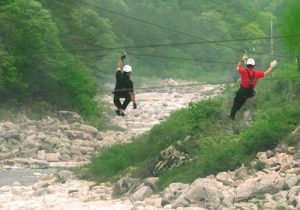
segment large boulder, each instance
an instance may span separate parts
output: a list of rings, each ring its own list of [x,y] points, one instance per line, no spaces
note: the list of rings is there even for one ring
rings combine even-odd
[[[300,186],[295,186],[291,188],[287,196],[288,202],[290,204],[296,206],[297,209],[300,209]]]
[[[247,179],[247,180],[239,185],[236,190],[236,195],[237,193],[236,200],[239,201],[245,201],[258,195],[265,194],[265,193],[274,194],[278,192],[284,188],[286,186],[285,179],[281,177],[276,173],[274,172],[270,172],[269,174],[259,173],[257,177]]]
[[[132,197],[133,201],[143,201],[145,198],[153,193],[153,191],[151,187],[144,185],[140,187],[137,191],[132,194]]]
[[[158,175],[160,172],[178,165],[182,164],[187,158],[187,154],[184,153],[177,150],[176,149],[173,145],[171,145],[166,149],[162,151],[161,151],[156,164],[155,165],[152,171],[153,176],[154,175]]]
[[[234,194],[230,193],[227,193],[228,191],[223,184],[215,180],[204,178],[199,178],[192,183],[172,204],[173,208],[193,206],[197,206],[203,208],[211,210],[221,209],[224,207],[233,207]],[[226,204],[223,203],[224,198],[226,201]],[[225,198],[226,194],[226,200]]]
[[[115,184],[112,195],[114,196],[112,197],[118,197],[128,193],[132,192],[141,184],[141,180],[139,179],[127,177],[125,177],[121,179]]]
[[[74,122],[82,123],[83,121],[83,120],[79,114],[74,112],[66,111],[59,111],[58,116],[59,114],[60,119],[63,120],[67,121],[69,123],[76,123]]]
[[[172,183],[164,190],[162,198],[162,203],[161,201],[162,206],[164,206],[170,204],[175,200],[187,189],[189,185],[188,184],[178,183]]]

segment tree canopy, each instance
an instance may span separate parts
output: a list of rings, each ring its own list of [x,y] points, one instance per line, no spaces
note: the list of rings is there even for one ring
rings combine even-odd
[[[285,1],[256,0],[252,1],[229,1],[179,0],[167,1],[155,0],[151,1],[139,0],[5,0],[0,3],[0,96],[2,102],[15,101],[22,103],[29,103],[33,101],[46,101],[60,108],[68,108],[79,112],[87,116],[92,115],[98,110],[94,98],[104,81],[113,81],[115,64],[123,51],[127,51],[128,57],[127,61],[133,66],[135,77],[169,77],[185,79],[195,79],[204,81],[216,79],[227,79],[245,49],[263,65],[271,60],[270,51],[270,39],[252,39],[270,36],[270,18],[274,21],[274,33],[278,34],[278,28],[281,22],[282,9]],[[289,1],[287,9],[284,18],[289,24],[283,25],[282,30],[283,35],[299,34],[299,27],[294,27],[298,19],[297,1]],[[275,41],[275,48],[279,55],[286,52],[280,43],[280,39]],[[300,49],[295,39],[288,39],[288,46],[296,50]],[[248,38],[252,40],[238,41]]]

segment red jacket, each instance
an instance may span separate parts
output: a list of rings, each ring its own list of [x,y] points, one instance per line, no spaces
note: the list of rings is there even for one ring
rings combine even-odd
[[[259,79],[264,77],[265,75],[265,73],[263,72],[261,72],[252,68],[248,68],[249,73],[251,78],[250,79],[248,74],[247,71],[247,69],[242,67],[238,67],[237,69],[238,71],[241,75],[241,86],[245,88],[248,88],[250,84],[250,80],[251,79],[253,74],[253,69],[255,72],[254,78],[252,84],[253,84],[253,88],[255,87],[258,80]]]

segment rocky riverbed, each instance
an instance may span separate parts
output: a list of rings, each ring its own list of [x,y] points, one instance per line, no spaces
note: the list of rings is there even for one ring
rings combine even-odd
[[[0,120],[0,178],[5,179],[1,175],[1,171],[11,177],[0,188],[0,209],[18,209],[22,210],[41,209],[51,210],[66,209],[145,210],[171,209],[186,210],[201,210],[205,209],[216,210],[252,210],[267,209],[271,210],[284,209],[300,209],[300,152],[298,147],[278,146],[275,150],[258,153],[253,165],[259,165],[263,166],[259,171],[253,167],[242,167],[233,171],[222,172],[216,175],[197,179],[192,184],[172,183],[161,193],[155,193],[157,178],[152,177],[142,180],[125,177],[115,183],[104,183],[97,185],[91,182],[76,179],[72,173],[65,167],[75,167],[87,163],[90,157],[95,154],[103,148],[119,142],[127,142],[133,137],[148,131],[151,127],[167,118],[172,111],[187,106],[189,102],[207,99],[220,93],[222,86],[205,85],[201,86],[186,85],[186,88],[169,88],[137,93],[138,110],[133,110],[129,106],[126,117],[112,116],[112,122],[124,130],[120,131],[109,130],[105,132],[101,132],[83,122],[80,116],[75,113],[61,111],[56,118],[47,117],[41,120],[31,120],[25,117],[9,122]],[[11,179],[14,175],[14,170],[26,170],[23,168],[34,170],[62,168],[55,173],[44,171],[30,171],[35,178],[34,182],[25,184],[18,180]],[[171,146],[162,154],[172,153],[172,157],[180,159],[182,154],[176,154],[176,149]],[[113,110],[112,95],[101,96]],[[291,135],[300,139],[300,126]],[[173,80],[168,80],[163,83],[177,86],[179,83]],[[167,160],[169,155],[162,156]]]

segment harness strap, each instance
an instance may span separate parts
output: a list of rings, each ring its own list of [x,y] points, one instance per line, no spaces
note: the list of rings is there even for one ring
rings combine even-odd
[[[248,69],[245,70],[247,71],[250,82],[250,86],[253,86],[253,82],[255,73],[254,69],[253,72],[252,77],[251,77]]]

